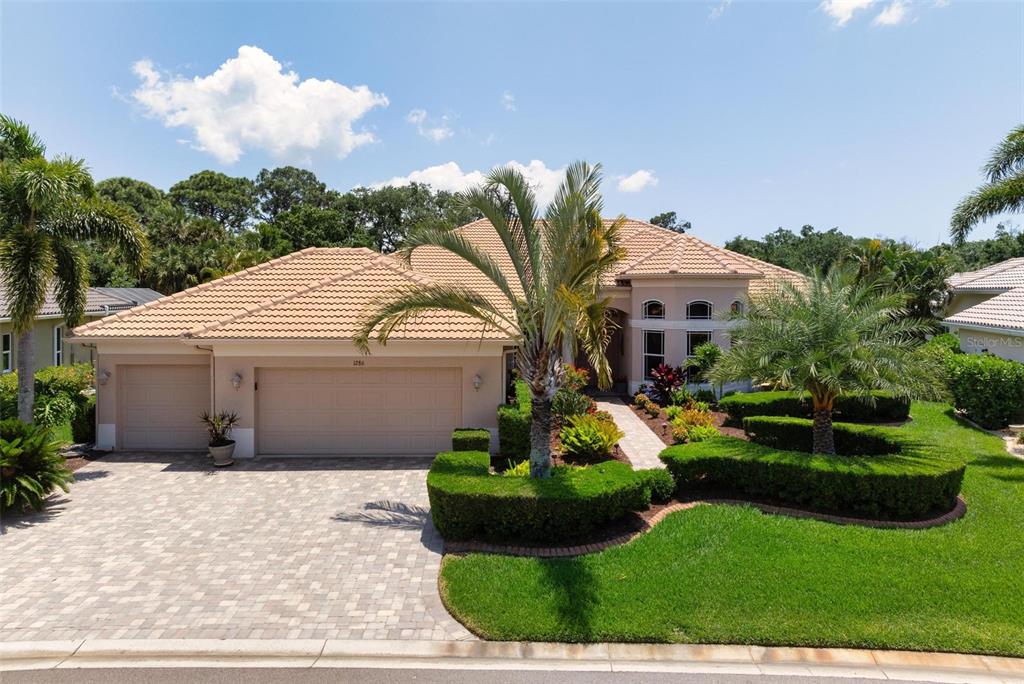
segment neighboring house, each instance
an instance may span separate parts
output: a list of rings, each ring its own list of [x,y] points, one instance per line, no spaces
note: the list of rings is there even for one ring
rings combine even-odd
[[[33,351],[35,371],[53,365],[65,365],[94,361],[94,351],[92,347],[66,343],[66,326],[52,289],[47,292],[44,303],[35,320]],[[161,293],[145,288],[119,288],[97,287],[88,289],[84,317],[84,322],[92,321],[129,308],[161,298]],[[0,373],[10,372],[17,369],[17,337],[12,328],[9,305],[4,293],[0,291],[0,362]]]
[[[351,341],[371,301],[407,284],[423,280],[464,284],[487,292],[487,283],[464,262],[446,251],[424,247],[413,252],[411,263],[362,248],[310,248],[76,328],[72,340],[94,345],[98,351],[97,447],[108,449],[200,449],[207,443],[198,417],[203,410],[235,411],[241,420],[234,433],[237,456],[269,455],[430,454],[449,446],[451,429],[461,426],[485,427],[496,433],[496,406],[503,402],[512,372],[512,336],[459,313],[435,312],[414,319],[393,334],[386,347],[373,343],[371,356],[360,355]],[[609,354],[615,378],[635,390],[650,368],[664,362],[678,365],[704,340],[728,346],[727,325],[718,315],[746,304],[748,296],[783,280],[800,281],[800,275],[646,223],[628,221],[621,237],[627,256],[603,287],[621,327],[610,343]],[[512,268],[490,224],[481,220],[458,229],[508,268]]]
[[[974,271],[955,274],[946,281],[950,289],[950,299],[946,309],[951,313],[943,320],[949,331],[959,336],[962,350],[972,353],[988,352],[1011,360],[1024,361],[1024,258],[1014,258]]]

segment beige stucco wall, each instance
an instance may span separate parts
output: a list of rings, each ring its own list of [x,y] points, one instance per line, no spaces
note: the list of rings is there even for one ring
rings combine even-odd
[[[946,308],[945,316],[952,316],[966,309],[988,300],[996,295],[991,293],[963,292],[953,294]]]
[[[1000,357],[1024,363],[1024,330],[1020,336],[979,331],[963,328],[956,331],[960,340],[962,350],[968,353],[978,353],[987,352]]]
[[[98,343],[100,351],[97,364],[98,377],[107,379],[97,387],[97,445],[102,448],[115,448],[117,443],[119,369],[129,364],[181,365],[211,362],[211,408],[216,411],[224,410],[239,413],[240,423],[234,434],[237,443],[236,454],[241,457],[254,455],[257,439],[256,410],[257,392],[254,382],[259,368],[393,368],[410,367],[429,368],[460,367],[463,386],[462,407],[462,426],[487,428],[496,433],[496,408],[504,399],[504,389],[502,347],[500,343],[393,343],[368,355],[361,355],[348,343],[307,343],[297,342],[200,345],[209,349],[203,349],[178,342],[161,342],[140,340],[134,342]],[[230,381],[237,372],[241,377],[241,384],[236,390]],[[481,381],[480,389],[473,388],[473,378],[479,374]]]
[[[67,334],[67,327],[63,319],[57,318],[37,319],[34,327],[33,354],[33,363],[35,371],[53,365],[54,350],[53,339],[54,328],[60,326]],[[69,365],[75,363],[90,363],[94,361],[94,351],[89,347],[77,344],[69,343],[65,341],[63,349],[63,360],[62,365]],[[17,336],[13,331],[11,323],[7,322],[0,322],[0,334],[11,334],[13,356],[12,354],[11,370],[16,370],[18,350]],[[94,318],[84,318],[84,323],[96,319]]]

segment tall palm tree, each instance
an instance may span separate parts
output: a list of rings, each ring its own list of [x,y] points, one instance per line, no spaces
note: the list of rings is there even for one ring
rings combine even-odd
[[[1013,129],[993,151],[990,159],[983,169],[989,181],[963,199],[954,211],[951,221],[951,235],[955,244],[962,244],[966,237],[978,222],[1003,213],[1024,213],[1024,124]]]
[[[34,321],[51,285],[59,306],[70,327],[81,320],[85,305],[88,273],[88,264],[80,243],[90,239],[109,240],[119,246],[128,266],[136,271],[141,268],[146,252],[146,241],[132,213],[120,206],[96,196],[92,179],[82,161],[64,157],[46,160],[43,142],[24,124],[0,113],[0,280],[10,305],[12,326],[17,335],[18,415],[22,421],[32,422],[34,397],[33,344]]]
[[[492,170],[482,187],[468,191],[461,199],[463,206],[480,212],[492,224],[507,253],[512,272],[503,272],[496,260],[450,227],[424,227],[409,236],[400,252],[408,260],[416,247],[431,246],[456,254],[482,273],[495,288],[495,293],[484,293],[458,285],[438,283],[411,286],[375,303],[355,341],[365,353],[372,334],[383,345],[394,330],[423,312],[440,309],[469,315],[494,328],[508,332],[517,340],[518,370],[532,393],[530,471],[532,477],[548,477],[551,467],[550,445],[551,401],[562,375],[563,341],[569,339],[585,352],[603,387],[611,385],[610,368],[605,353],[613,324],[608,317],[607,301],[597,298],[601,279],[624,254],[617,241],[624,218],[606,224],[601,218],[600,167],[578,162],[570,165],[555,197],[541,220],[535,195],[521,173],[508,167]]]
[[[916,351],[924,332],[931,329],[926,321],[907,316],[905,293],[882,290],[867,282],[858,282],[852,273],[835,267],[826,275],[814,274],[804,286],[782,283],[777,288],[751,300],[746,310],[733,316],[739,323],[732,333],[732,346],[709,374],[717,382],[747,379],[810,395],[813,411],[813,452],[835,454],[832,412],[837,396],[848,394],[866,395],[870,390],[883,390],[908,398],[932,398],[940,393],[934,371]]]

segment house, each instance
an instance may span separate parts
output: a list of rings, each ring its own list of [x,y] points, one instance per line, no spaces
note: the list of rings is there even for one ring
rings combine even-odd
[[[35,321],[34,334],[34,365],[36,370],[50,366],[89,362],[94,360],[94,348],[70,343],[66,344],[65,324],[53,290],[49,289]],[[94,287],[87,290],[84,318],[86,322],[98,319],[115,312],[128,309],[160,298],[162,294],[147,288],[126,288]],[[0,292],[0,374],[17,369],[17,336],[13,331],[9,304],[4,293]]]
[[[947,280],[950,296],[947,309],[949,313],[943,322],[952,333],[959,336],[962,350],[972,353],[988,352],[1011,360],[1024,361],[1024,258],[1014,258],[974,271],[955,274]]]
[[[144,450],[201,449],[206,441],[197,416],[208,409],[235,411],[241,420],[234,434],[237,456],[271,455],[430,454],[449,446],[451,429],[458,426],[480,426],[496,432],[495,406],[503,402],[512,373],[513,337],[462,314],[435,312],[415,318],[393,334],[387,346],[374,345],[370,356],[359,354],[352,340],[371,301],[412,282],[451,282],[487,291],[488,283],[459,258],[436,248],[420,247],[408,262],[363,248],[310,248],[76,328],[71,341],[97,348],[97,444],[99,448]],[[621,235],[627,258],[603,286],[620,327],[610,344],[609,355],[616,380],[634,389],[643,382],[648,369],[662,362],[680,364],[701,341],[728,344],[728,324],[716,315],[745,305],[748,297],[782,280],[798,281],[800,275],[714,246],[701,239],[628,220]],[[465,236],[493,255],[503,268],[512,268],[491,225],[484,220],[459,228]]]

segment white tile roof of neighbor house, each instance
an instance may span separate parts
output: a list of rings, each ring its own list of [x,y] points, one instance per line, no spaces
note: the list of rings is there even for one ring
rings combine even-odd
[[[1024,288],[1017,288],[995,296],[945,319],[945,323],[956,325],[965,325],[1024,331]]]
[[[485,296],[499,296],[496,287],[460,258],[444,250],[424,246],[413,251],[411,265],[395,255],[382,255],[365,248],[309,248],[75,328],[75,338],[177,338],[203,340],[220,339],[351,339],[373,303],[415,283],[448,283],[475,289]],[[626,221],[621,240],[627,256],[619,270],[605,285],[613,288],[618,278],[657,276],[733,277],[746,279],[755,294],[782,281],[803,282],[802,275],[717,247],[688,234],[680,234],[638,221]],[[393,332],[392,339],[441,340],[511,339],[511,333],[488,326],[468,315],[434,310],[415,317]],[[511,277],[513,268],[491,224],[479,220],[457,229],[493,256]]]
[[[1024,287],[1024,257],[1006,260],[975,271],[954,274],[947,281],[948,285],[955,291],[992,291],[1007,290],[1019,287]]]

